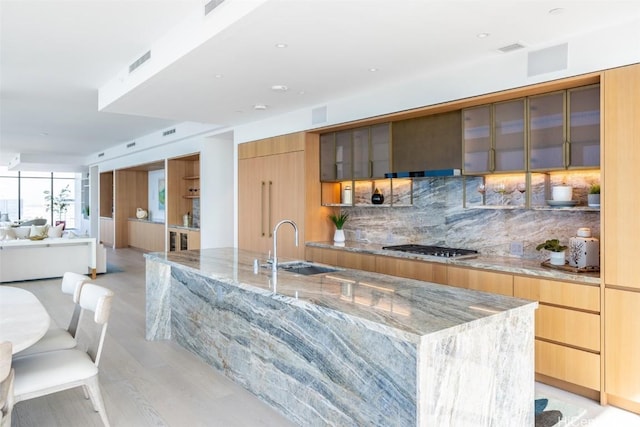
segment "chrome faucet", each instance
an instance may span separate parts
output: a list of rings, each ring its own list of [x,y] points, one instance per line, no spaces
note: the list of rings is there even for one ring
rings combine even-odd
[[[276,273],[278,264],[277,261],[277,232],[280,226],[285,223],[288,223],[292,225],[295,231],[295,242],[296,248],[299,244],[298,233],[298,227],[294,221],[285,219],[277,223],[274,228],[273,233],[273,250],[272,267],[272,271]]]

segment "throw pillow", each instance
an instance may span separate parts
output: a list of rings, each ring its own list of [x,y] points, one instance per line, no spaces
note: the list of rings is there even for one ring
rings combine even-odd
[[[48,237],[55,238],[57,238],[62,237],[64,224],[59,224],[59,225],[52,227],[51,226],[48,230]]]
[[[0,228],[0,240],[14,240],[17,238],[15,233],[13,229],[8,227],[6,228]]]
[[[30,234],[30,227],[18,227],[13,229],[14,232],[17,239],[28,239]]]
[[[30,232],[29,237],[47,237],[48,225],[40,226],[32,225],[31,228]]]

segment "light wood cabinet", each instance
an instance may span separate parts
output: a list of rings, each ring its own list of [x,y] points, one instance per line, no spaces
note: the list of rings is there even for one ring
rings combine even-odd
[[[605,71],[603,75],[603,127],[604,131],[602,204],[603,208],[602,243],[602,264],[605,289],[604,330],[605,379],[604,386],[608,402],[640,414],[640,341],[638,337],[640,329],[640,276],[634,261],[640,257],[640,223],[637,212],[640,205],[640,193],[634,189],[640,178],[640,120],[640,64],[629,66]]]
[[[605,346],[606,350],[605,365],[605,390],[608,394],[610,400],[620,400],[621,406],[638,413],[640,409],[640,339],[638,339],[640,328],[640,293],[613,289],[605,289],[605,311],[606,315],[605,328]]]
[[[100,217],[100,242],[106,247],[113,247],[114,243],[114,223],[112,218],[106,218]]]
[[[242,144],[238,145],[239,168],[238,172],[239,190],[238,198],[239,244],[240,249],[256,251],[266,255],[273,249],[273,228],[281,219],[290,219],[296,222],[299,230],[300,245],[295,248],[293,228],[288,225],[282,226],[278,233],[278,256],[300,259],[304,259],[306,241],[328,241],[333,235],[333,229],[326,216],[333,210],[318,205],[321,195],[321,186],[319,180],[319,135],[310,133],[296,133]],[[311,223],[311,227],[304,226]]]
[[[447,266],[444,264],[419,261],[383,256],[376,256],[376,272],[395,276],[442,284],[446,283],[447,277]]]
[[[306,257],[307,260],[334,266],[365,271],[376,271],[376,259],[375,255],[357,253],[340,250],[310,247],[311,248],[307,248]]]
[[[295,222],[299,228],[304,224],[304,178],[304,150],[294,152],[239,160],[239,248],[267,254],[272,248],[274,226],[283,219],[289,219]],[[304,234],[299,235],[300,245],[295,248],[294,229],[288,225],[283,225],[278,232],[278,256],[300,259],[304,256]]]
[[[539,301],[539,307],[535,315],[536,353],[536,369],[537,379],[593,398],[601,390],[600,377],[601,346],[600,287],[596,286],[538,278],[514,276],[514,296]],[[564,383],[577,386],[578,388],[567,387]],[[563,382],[558,384],[555,380]]]
[[[140,249],[152,252],[163,252],[165,249],[164,228],[164,224],[154,223],[142,221],[130,220],[128,222],[128,238],[129,246]]]
[[[499,273],[460,267],[447,266],[447,277],[446,284],[452,286],[504,295],[513,296],[513,276],[510,274]]]
[[[640,192],[635,188],[640,180],[640,99],[640,65],[605,71],[604,76],[605,81],[604,100],[604,159],[603,182],[601,197],[604,211],[603,218],[603,261],[605,285],[613,285],[640,290],[640,275],[634,261],[640,257],[640,222],[638,220],[638,206],[640,206]]]

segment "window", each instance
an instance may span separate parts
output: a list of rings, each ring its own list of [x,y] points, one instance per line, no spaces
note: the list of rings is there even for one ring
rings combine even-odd
[[[80,174],[74,173],[29,172],[31,171],[17,172],[8,171],[6,167],[0,167],[0,212],[9,214],[9,219],[13,221],[21,221],[38,218],[46,218],[48,223],[52,225],[61,220],[66,222],[66,228],[76,228],[81,225],[76,221],[80,214],[80,200],[76,200],[78,195],[77,186],[80,181]],[[49,201],[44,197],[48,194],[52,194],[55,202],[52,210]]]

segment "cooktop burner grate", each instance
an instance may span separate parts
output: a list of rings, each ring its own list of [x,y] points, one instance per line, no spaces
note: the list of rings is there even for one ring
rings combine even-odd
[[[399,245],[385,246],[381,249],[413,253],[432,256],[447,257],[463,257],[474,256],[478,254],[478,251],[474,250],[457,248],[452,248],[440,246],[433,246],[413,244],[406,244],[404,245]]]

